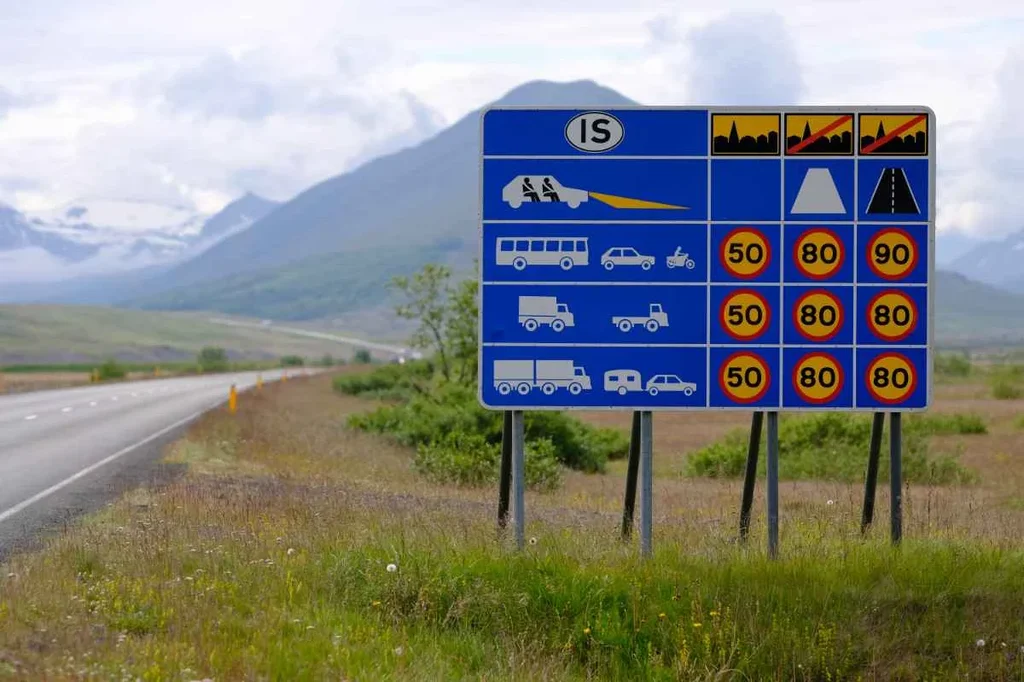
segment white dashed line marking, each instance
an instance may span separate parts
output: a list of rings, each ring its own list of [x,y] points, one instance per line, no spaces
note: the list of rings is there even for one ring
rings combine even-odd
[[[39,416],[37,415],[29,415],[24,418],[26,420],[34,420]]]
[[[133,397],[138,397],[138,393],[134,392],[132,392],[131,395]]]
[[[118,396],[114,396],[110,399],[113,401],[117,401],[118,400]]]
[[[94,402],[90,402],[89,405],[90,407],[94,407],[97,406],[97,402],[93,401]]]
[[[65,407],[60,411],[63,413],[68,413],[72,411],[74,409],[71,407]]]

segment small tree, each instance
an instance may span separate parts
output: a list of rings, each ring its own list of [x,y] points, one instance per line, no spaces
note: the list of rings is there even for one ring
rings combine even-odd
[[[357,364],[371,364],[372,359],[370,352],[366,349],[361,348],[356,350],[354,354],[353,361]]]
[[[229,366],[228,360],[226,352],[223,348],[215,347],[203,347],[200,352],[197,361],[201,372],[205,373],[210,372],[219,372],[226,371]]]
[[[287,355],[282,357],[280,362],[283,367],[288,367],[303,366],[305,362],[304,358],[296,355]]]
[[[97,372],[99,380],[121,379],[125,377],[127,372],[115,359],[107,359],[99,368]]]
[[[336,362],[335,358],[329,353],[323,355],[319,362],[319,365],[325,367],[331,367],[335,366]]]
[[[445,379],[468,383],[476,379],[477,353],[478,284],[476,276],[453,285],[451,281],[452,271],[446,266],[428,263],[422,270],[411,277],[395,277],[391,284],[408,300],[395,308],[398,316],[417,322],[418,326],[410,339],[410,345],[436,355],[440,372]]]

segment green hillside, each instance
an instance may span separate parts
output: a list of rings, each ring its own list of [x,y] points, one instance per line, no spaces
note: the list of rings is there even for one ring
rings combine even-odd
[[[169,362],[193,359],[203,346],[222,346],[233,359],[270,359],[292,354],[310,358],[318,358],[329,352],[336,357],[346,357],[353,350],[345,345],[324,340],[287,335],[271,330],[231,327],[209,321],[209,315],[189,313],[163,313],[79,306],[25,305],[0,305],[0,365],[27,364],[84,363],[113,357],[126,362]]]
[[[957,273],[938,270],[936,280],[936,313],[935,330],[938,343],[945,346],[1015,346],[1024,345],[1024,297],[989,285],[977,282]]]

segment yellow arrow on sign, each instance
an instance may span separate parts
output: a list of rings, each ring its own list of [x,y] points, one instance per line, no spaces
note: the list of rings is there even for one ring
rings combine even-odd
[[[589,192],[589,196],[594,199],[615,208],[624,209],[665,209],[688,210],[688,207],[650,201],[635,199],[613,195],[593,192]]]

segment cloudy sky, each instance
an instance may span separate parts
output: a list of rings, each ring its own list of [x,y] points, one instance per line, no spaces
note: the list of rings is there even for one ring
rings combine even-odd
[[[0,20],[0,200],[27,211],[48,210],[78,198],[125,198],[184,205],[210,212],[248,189],[279,200],[376,155],[420,140],[526,80],[593,79],[645,104],[928,104],[939,116],[939,230],[995,235],[1024,227],[1024,3],[1014,0],[854,0],[791,0],[781,3],[722,0],[659,1],[321,0],[4,0]]]

